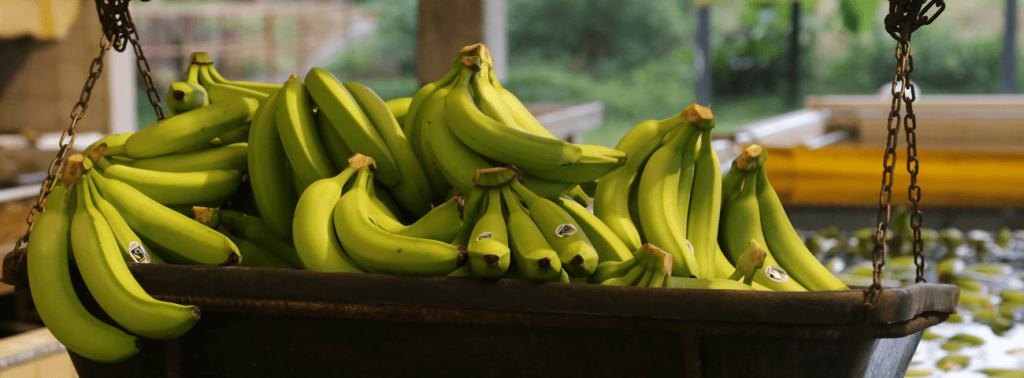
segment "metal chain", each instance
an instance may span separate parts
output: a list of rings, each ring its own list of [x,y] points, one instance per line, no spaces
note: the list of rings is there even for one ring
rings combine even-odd
[[[94,87],[102,73],[104,64],[103,60],[107,51],[111,49],[112,45],[105,34],[100,41],[100,53],[92,60],[89,71],[89,75],[84,85],[78,101],[74,106],[70,114],[71,118],[71,123],[68,129],[64,131],[60,139],[58,153],[52,161],[47,171],[47,177],[41,187],[34,206],[30,210],[26,220],[27,226],[26,233],[16,241],[14,251],[19,250],[23,244],[28,242],[35,221],[40,213],[44,210],[46,199],[55,186],[57,175],[62,171],[66,156],[72,147],[77,135],[76,130],[77,123],[83,118],[88,108],[88,104]]]
[[[898,63],[891,87],[892,103],[887,125],[887,138],[883,161],[882,187],[879,196],[879,207],[874,249],[872,258],[873,270],[873,282],[865,294],[865,305],[874,308],[875,302],[882,290],[881,280],[883,268],[888,256],[888,228],[891,217],[891,209],[890,205],[896,160],[896,148],[901,122],[907,130],[908,154],[907,166],[911,182],[908,192],[913,208],[911,223],[914,233],[913,251],[916,268],[916,282],[924,282],[924,259],[922,254],[923,244],[920,231],[922,214],[918,206],[921,194],[921,189],[917,182],[919,162],[917,158],[916,133],[916,117],[913,112],[913,103],[916,99],[916,91],[908,76],[913,70],[913,61],[910,42],[912,32],[921,26],[932,23],[945,9],[944,0],[930,0],[925,5],[925,0],[889,0],[889,13],[885,19],[886,30],[897,42],[895,57]],[[908,113],[902,118],[899,111],[905,102]],[[935,13],[930,16],[926,14],[935,6]]]
[[[112,48],[116,51],[123,52],[128,43],[132,43],[137,59],[137,66],[146,83],[149,99],[158,118],[162,120],[164,116],[160,103],[160,99],[150,74],[150,68],[138,39],[138,35],[127,6],[129,0],[96,0],[97,10],[102,27],[103,35],[100,41],[100,51],[90,64],[89,73],[79,98],[71,112],[71,123],[68,129],[63,132],[59,142],[59,149],[47,171],[47,177],[42,184],[34,206],[30,210],[26,218],[27,228],[26,233],[15,241],[14,251],[18,250],[28,241],[35,222],[41,212],[45,210],[46,199],[56,185],[57,177],[63,169],[67,154],[71,149],[77,136],[76,129],[77,123],[84,118],[94,88],[102,74],[106,52]]]

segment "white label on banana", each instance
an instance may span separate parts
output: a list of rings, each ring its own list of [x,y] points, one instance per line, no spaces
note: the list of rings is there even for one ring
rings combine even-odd
[[[128,248],[129,253],[134,262],[139,263],[150,263],[151,261],[150,257],[148,253],[138,242],[133,241],[129,243]]]
[[[493,237],[493,234],[490,232],[482,232],[476,239],[476,241],[480,241],[485,239],[489,239]]]
[[[556,235],[559,237],[563,237],[570,236],[576,233],[577,229],[575,225],[571,224],[560,224],[556,229]]]
[[[782,268],[777,266],[771,265],[767,265],[764,269],[764,273],[770,280],[781,283],[787,282],[789,280],[789,276],[787,272]]]

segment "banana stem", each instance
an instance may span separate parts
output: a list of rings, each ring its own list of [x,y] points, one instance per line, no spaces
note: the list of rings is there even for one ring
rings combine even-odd
[[[742,153],[733,161],[733,168],[743,171],[748,171],[760,168],[764,165],[768,156],[767,151],[761,146],[757,144],[751,144],[743,149]]]
[[[88,171],[84,165],[85,157],[80,153],[76,153],[67,158],[62,179],[63,183],[66,187],[70,187],[75,184],[81,181],[84,174]]]

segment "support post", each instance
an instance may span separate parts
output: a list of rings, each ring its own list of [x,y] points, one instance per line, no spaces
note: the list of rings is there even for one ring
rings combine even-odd
[[[710,24],[709,5],[700,5],[697,16],[696,45],[696,50],[694,56],[695,62],[694,66],[696,79],[695,88],[695,103],[705,106],[710,106],[712,88],[710,66]]]
[[[788,74],[789,78],[788,92],[786,98],[786,105],[790,108],[800,107],[800,47],[799,38],[801,29],[800,26],[800,16],[801,4],[799,0],[794,0],[792,5],[789,56],[789,70]]]
[[[1016,47],[1017,33],[1017,0],[1006,0],[1005,15],[1005,22],[1004,35],[1002,49],[1002,93],[1017,93],[1017,51]]]
[[[495,72],[501,80],[507,75],[507,57],[506,4],[505,0],[420,0],[418,8],[417,61],[417,75],[421,85],[436,81],[445,75],[451,68],[451,61],[462,47],[482,42],[490,49],[495,62]]]

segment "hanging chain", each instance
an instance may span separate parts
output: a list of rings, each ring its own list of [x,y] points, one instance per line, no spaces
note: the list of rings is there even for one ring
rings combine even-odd
[[[102,75],[105,55],[112,48],[116,51],[123,52],[129,42],[133,45],[137,59],[137,66],[145,80],[150,101],[153,105],[159,120],[164,118],[159,97],[149,72],[149,65],[142,51],[135,28],[127,8],[128,0],[96,0],[97,8],[103,32],[100,42],[100,51],[90,64],[89,73],[79,98],[70,113],[71,121],[69,128],[62,133],[59,143],[59,149],[47,171],[47,177],[42,184],[34,206],[30,210],[26,218],[27,228],[26,233],[15,241],[14,251],[19,250],[29,239],[34,223],[45,207],[46,199],[56,185],[57,177],[63,169],[65,160],[75,141],[77,123],[85,116],[93,89]]]
[[[873,282],[865,294],[865,304],[873,308],[876,299],[882,290],[881,281],[883,268],[887,259],[888,251],[887,241],[891,210],[890,205],[896,160],[896,147],[901,123],[905,126],[907,134],[908,171],[910,175],[909,197],[913,205],[911,224],[914,233],[913,252],[916,269],[916,282],[924,282],[924,259],[922,253],[923,245],[920,229],[923,216],[918,206],[921,195],[921,189],[917,182],[919,162],[917,158],[916,133],[916,119],[912,105],[916,98],[916,91],[909,74],[913,71],[913,61],[910,42],[912,32],[921,26],[932,23],[945,9],[944,0],[929,0],[925,6],[925,0],[889,0],[889,13],[885,19],[886,30],[897,42],[895,57],[898,63],[896,73],[892,81],[891,92],[893,98],[887,124],[887,138],[883,161],[882,185],[879,197],[879,207],[874,249],[872,258],[873,270]],[[905,102],[908,113],[901,118],[900,109]],[[926,14],[935,6],[935,12],[930,17]]]

